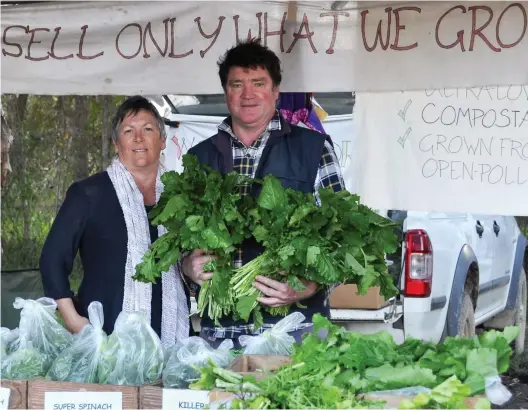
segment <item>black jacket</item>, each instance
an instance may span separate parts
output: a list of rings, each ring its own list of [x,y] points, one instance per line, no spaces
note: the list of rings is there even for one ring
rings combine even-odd
[[[124,280],[127,251],[127,232],[123,212],[108,174],[104,171],[72,184],[50,230],[41,254],[40,267],[45,295],[53,299],[73,298],[76,309],[80,315],[87,317],[87,307],[94,300],[102,303],[104,311],[104,329],[107,334],[112,333],[118,314],[121,312],[124,294]],[[162,289],[161,280],[152,288],[151,326],[161,337]],[[84,274],[78,293],[75,298],[70,286],[69,277],[72,270],[74,260],[79,250]],[[157,228],[150,225],[151,242],[157,239]]]

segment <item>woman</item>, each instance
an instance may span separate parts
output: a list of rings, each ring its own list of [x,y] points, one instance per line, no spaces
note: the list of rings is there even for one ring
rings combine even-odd
[[[164,170],[160,162],[160,153],[165,147],[166,136],[162,119],[153,105],[143,97],[137,96],[127,99],[119,108],[112,123],[112,139],[117,156],[108,169],[73,184],[69,189],[44,245],[40,261],[40,269],[46,296],[56,299],[67,328],[77,334],[87,322],[87,307],[93,301],[102,302],[104,310],[104,329],[107,334],[111,333],[118,315],[122,310],[126,312],[141,311],[150,319],[151,325],[160,337],[164,346],[170,346],[178,339],[189,336],[189,310],[186,294],[178,268],[174,267],[163,274],[161,282],[152,285],[134,281],[135,268],[150,245],[158,236],[166,232],[163,227],[153,227],[148,219],[147,214],[157,201],[163,188],[160,177]],[[85,274],[74,302],[68,277],[78,250]]]

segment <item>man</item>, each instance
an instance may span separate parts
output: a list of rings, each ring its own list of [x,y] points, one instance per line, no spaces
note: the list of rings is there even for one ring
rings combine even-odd
[[[271,174],[279,178],[283,186],[313,194],[318,203],[318,187],[330,187],[336,192],[345,188],[337,158],[327,135],[289,124],[276,110],[281,78],[280,60],[272,51],[253,40],[238,45],[229,50],[219,62],[219,74],[230,115],[218,128],[218,133],[192,148],[189,153],[197,156],[200,162],[226,174],[233,170],[256,179]],[[306,316],[306,320],[292,335],[300,342],[302,333],[310,331],[312,315],[316,313],[329,314],[325,289],[316,283],[305,280],[306,290],[297,293],[286,284],[259,276],[254,285],[263,295],[257,300],[264,306],[275,307],[293,304],[291,311],[299,310]],[[229,318],[221,321],[222,327],[218,328],[209,317],[202,318],[200,335],[215,347],[226,338],[232,339],[237,348],[239,335],[260,333],[281,319],[264,312],[264,328],[258,329],[243,321],[235,322]],[[212,277],[212,273],[204,271],[203,266],[212,258],[200,250],[196,250],[182,260],[183,274],[198,285]],[[244,265],[260,254],[263,248],[253,239],[244,243],[235,260],[235,267]],[[258,195],[258,186],[246,185],[241,187],[242,194]],[[295,302],[300,302],[307,308],[296,308]]]

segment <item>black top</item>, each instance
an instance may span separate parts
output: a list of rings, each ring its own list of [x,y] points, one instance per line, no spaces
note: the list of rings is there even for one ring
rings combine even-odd
[[[104,330],[108,335],[113,331],[115,322],[122,309],[126,258],[127,254],[127,231],[123,213],[116,194],[108,174],[104,171],[71,185],[67,192],[65,200],[57,215],[44,245],[40,260],[40,269],[46,296],[54,299],[72,298],[79,314],[88,318],[87,309],[92,300],[102,302],[104,312]],[[152,286],[151,327],[161,338],[162,289],[161,280]],[[84,276],[77,297],[73,296],[68,279],[78,250],[80,254],[84,271]],[[150,235],[152,243],[158,236],[157,227],[151,225],[149,220]]]

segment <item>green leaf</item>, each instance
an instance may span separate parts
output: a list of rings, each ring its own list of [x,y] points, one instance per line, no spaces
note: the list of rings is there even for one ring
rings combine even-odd
[[[148,250],[145,254],[141,262],[136,265],[136,273],[133,277],[133,279],[140,282],[149,283],[155,283],[157,278],[160,274],[156,266],[154,255],[152,251]]]
[[[261,191],[258,197],[257,201],[258,205],[265,209],[273,211],[274,210],[283,210],[285,206],[287,201],[285,192],[279,180],[275,178],[267,175],[264,179],[264,183]]]
[[[257,241],[262,243],[268,240],[269,238],[269,232],[264,226],[260,225],[257,225],[253,231],[253,235]]]
[[[185,221],[186,226],[193,232],[198,232],[204,229],[204,220],[203,216],[194,215],[190,215]]]
[[[163,211],[151,222],[156,225],[161,224],[171,218],[177,218],[181,215],[184,215],[189,205],[189,199],[186,195],[182,194],[178,194],[169,199],[169,200]]]
[[[295,209],[295,210],[289,221],[289,225],[291,226],[303,221],[314,209],[314,206],[311,204],[303,204]]]
[[[352,254],[348,253],[346,253],[345,258],[346,266],[354,270],[354,274],[355,273],[362,276],[366,274],[366,270],[357,260]]]
[[[306,287],[300,280],[300,279],[295,276],[289,276],[287,282],[289,286],[289,287],[298,292],[303,292],[306,288]]]
[[[317,262],[317,259],[321,252],[320,248],[316,246],[310,246],[307,251],[306,262],[307,267],[316,266]]]
[[[295,249],[294,247],[290,245],[286,245],[278,251],[278,253],[279,257],[283,260],[285,260],[289,257],[295,254]]]
[[[248,321],[252,311],[256,305],[259,294],[256,292],[252,295],[239,298],[236,304],[236,309],[238,314],[243,320]]]

